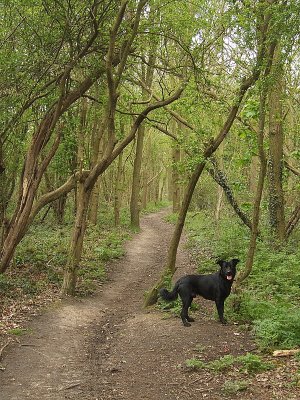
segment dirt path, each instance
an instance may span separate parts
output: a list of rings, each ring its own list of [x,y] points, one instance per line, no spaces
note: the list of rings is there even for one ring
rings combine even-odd
[[[213,319],[213,308],[207,302],[196,315],[196,321],[191,328],[184,328],[178,318],[165,319],[160,311],[152,310],[143,310],[143,292],[152,285],[160,274],[172,228],[162,220],[163,212],[146,216],[143,220],[141,232],[127,243],[126,256],[110,266],[110,279],[92,299],[71,299],[51,309],[33,321],[30,326],[31,333],[20,338],[20,343],[5,349],[3,364],[5,370],[0,373],[0,400],[46,399],[51,400],[73,399],[80,400],[121,400],[205,399],[216,400],[225,398],[220,389],[226,379],[224,374],[213,374],[206,370],[191,372],[185,368],[185,360],[199,354],[201,347],[203,360],[211,360],[227,354],[242,354],[253,349],[253,343],[248,333],[238,332],[235,325],[222,326]],[[269,387],[259,384],[259,390],[253,385],[242,395],[242,399],[296,399],[291,391],[291,397],[286,397],[283,389],[279,393],[268,381]],[[181,246],[178,256],[178,276],[193,270],[187,252]]]

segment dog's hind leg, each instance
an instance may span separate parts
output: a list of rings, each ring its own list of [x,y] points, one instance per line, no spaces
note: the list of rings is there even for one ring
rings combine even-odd
[[[182,300],[182,310],[180,315],[184,326],[191,326],[190,322],[194,322],[194,319],[190,317],[189,318],[188,311],[189,307],[190,307],[193,300],[193,298],[191,295],[187,294],[180,294],[180,296]]]

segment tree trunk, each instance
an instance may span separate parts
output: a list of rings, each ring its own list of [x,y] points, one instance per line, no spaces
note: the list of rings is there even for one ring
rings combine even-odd
[[[264,135],[265,127],[266,105],[267,97],[270,89],[266,86],[272,67],[276,45],[276,42],[272,42],[269,47],[267,56],[266,63],[260,96],[259,128],[258,137],[258,146],[260,166],[259,174],[254,205],[253,212],[251,235],[249,245],[245,268],[237,277],[235,288],[236,293],[239,290],[238,287],[241,283],[244,280],[248,277],[252,270],[253,263],[256,246],[260,213],[260,205],[262,197],[265,178],[267,170],[267,161],[264,149]]]
[[[139,229],[140,227],[140,208],[141,203],[140,199],[141,181],[141,175],[143,152],[144,141],[145,133],[145,126],[141,125],[138,131],[136,145],[136,150],[133,169],[133,176],[132,189],[130,203],[131,227]],[[154,70],[153,66],[155,63],[156,55],[156,51],[158,43],[157,38],[154,38],[150,44],[150,47],[148,61],[148,65],[146,71],[143,68],[142,75],[144,75],[144,80],[148,88],[151,89],[153,78]],[[145,89],[141,89],[144,102],[147,98],[147,93]],[[153,22],[153,13],[152,11],[153,7],[150,7],[149,20]]]
[[[254,155],[251,157],[251,161],[249,175],[249,185],[250,199],[251,201],[252,193],[254,198],[254,194],[256,191],[257,187],[258,173],[260,164],[259,157],[260,156]]]
[[[148,170],[144,168],[142,177],[143,181],[142,188],[141,205],[141,209],[145,209],[147,206],[148,193],[149,189],[147,184],[148,180]]]
[[[99,111],[98,106],[95,111],[93,127],[92,131],[91,144],[91,158],[90,167],[92,168],[102,159],[105,146],[104,141],[104,135],[106,131],[107,123],[105,116],[103,116],[103,110]],[[90,206],[88,216],[89,222],[95,225],[97,224],[100,190],[100,180],[97,180],[91,194]],[[99,85],[96,89],[97,96],[100,92]]]
[[[161,183],[161,185],[159,193],[159,200],[161,203],[164,199],[164,195],[165,189],[166,184],[167,176],[163,176]]]
[[[180,193],[180,187],[179,180],[180,178],[178,170],[178,164],[180,161],[180,149],[176,143],[172,148],[172,189],[173,197],[172,195],[173,213],[179,212],[180,208],[180,202],[181,198]]]
[[[286,228],[286,237],[289,237],[299,222],[300,218],[300,205],[298,205],[294,210],[290,218]]]
[[[9,226],[9,222],[6,216],[9,203],[14,191],[16,178],[16,168],[8,177],[8,173],[3,157],[3,151],[1,137],[0,140],[0,249],[3,246],[4,240],[8,233]]]
[[[50,208],[51,206],[55,217],[58,224],[62,225],[64,221],[65,212],[65,208],[67,199],[67,194],[63,195],[56,200],[50,204]],[[50,189],[53,190],[53,189],[54,188]]]
[[[67,264],[65,268],[63,282],[61,290],[62,294],[70,295],[74,295],[76,290],[77,278],[81,256],[82,256],[83,242],[87,224],[87,213],[91,190],[85,191],[84,186],[84,182],[80,181],[79,185],[77,197],[77,210],[75,220],[74,228],[72,236]]]
[[[90,196],[91,196],[91,190],[85,191],[83,178],[81,177],[78,183],[76,201],[76,211],[75,222],[71,241],[69,251],[67,264],[64,273],[64,278],[61,290],[62,294],[74,295],[77,281],[77,273],[79,269],[79,265],[81,258],[84,237],[87,224],[87,214]],[[80,118],[80,125],[78,135],[77,162],[80,174],[82,174],[84,155],[84,143],[86,123],[87,107],[86,99],[84,99],[82,103]]]
[[[131,227],[138,229],[140,228],[140,213],[141,203],[140,198],[141,176],[141,171],[143,151],[143,147],[145,132],[145,128],[143,124],[138,131],[136,143],[136,149],[133,170],[133,174],[132,189],[130,203]]]
[[[259,131],[258,142],[259,156],[260,166],[255,198],[254,204],[251,230],[251,234],[245,268],[237,277],[236,282],[236,286],[238,287],[242,281],[248,277],[252,270],[257,238],[258,234],[258,230],[260,211],[260,205],[262,197],[264,184],[266,173],[266,164],[267,166],[266,158],[264,150],[264,135],[265,119],[265,115],[266,93],[261,94],[260,107],[260,114]]]
[[[124,153],[121,153],[118,158],[118,162],[116,178],[115,187],[114,208],[114,222],[115,226],[119,226],[120,224],[120,216],[121,202],[122,182],[122,154]]]
[[[220,215],[222,207],[223,193],[222,187],[219,185],[218,184],[217,191],[217,200],[215,213],[215,217],[216,221],[219,221],[220,219]]]
[[[268,167],[269,189],[269,202],[270,224],[276,238],[282,243],[285,239],[285,222],[284,199],[282,183],[283,161],[283,112],[282,108],[283,82],[283,71],[280,58],[281,54],[277,45],[274,57],[274,67],[273,76],[274,82],[271,88],[269,99],[269,154]]]

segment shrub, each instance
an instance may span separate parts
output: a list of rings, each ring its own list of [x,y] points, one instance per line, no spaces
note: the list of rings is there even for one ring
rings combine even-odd
[[[274,365],[272,363],[264,361],[260,356],[254,354],[248,353],[246,355],[240,356],[237,359],[238,363],[242,365],[242,371],[246,372],[250,374],[254,374],[269,370],[274,368]]]
[[[236,361],[234,356],[230,355],[225,355],[225,356],[210,362],[209,365],[209,369],[213,370],[214,371],[219,372],[227,369],[233,365],[235,361]]]
[[[296,306],[293,310],[287,307],[278,308],[276,313],[272,314],[269,318],[257,319],[254,323],[254,327],[258,340],[259,345],[262,349],[277,348],[293,348],[297,343],[300,344],[300,316],[299,310]]]
[[[186,366],[191,369],[202,369],[206,368],[206,364],[201,360],[194,358],[186,360]]]
[[[209,362],[205,362],[196,358],[186,360],[187,367],[195,369],[208,369],[215,372],[221,372],[229,369],[234,366],[242,372],[246,372],[248,374],[256,374],[271,369],[275,366],[272,363],[265,361],[258,355],[247,353],[246,355],[238,356],[236,357],[232,355],[226,355],[218,359]]]
[[[222,392],[226,395],[234,395],[238,393],[239,392],[245,391],[248,389],[249,383],[246,381],[242,380],[238,380],[232,381],[226,380],[222,387]]]

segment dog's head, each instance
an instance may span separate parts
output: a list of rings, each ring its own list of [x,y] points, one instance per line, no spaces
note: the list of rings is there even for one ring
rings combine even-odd
[[[230,282],[233,282],[234,278],[236,274],[236,267],[237,263],[241,260],[237,259],[233,259],[229,261],[219,260],[217,262],[220,266],[221,267],[220,271],[220,275],[225,279]]]

